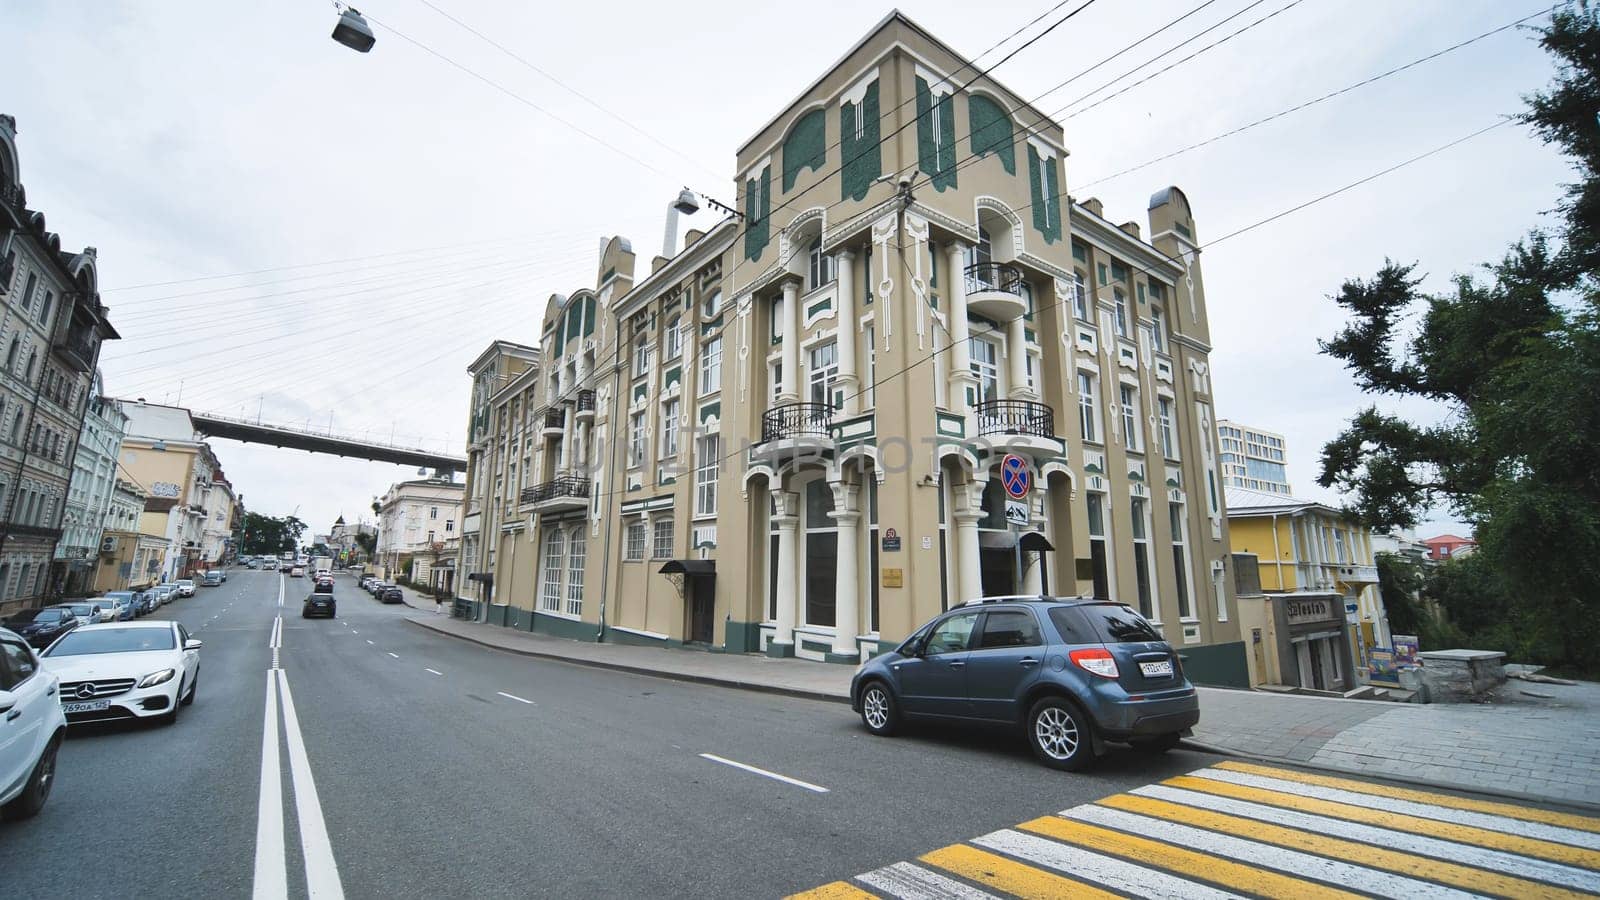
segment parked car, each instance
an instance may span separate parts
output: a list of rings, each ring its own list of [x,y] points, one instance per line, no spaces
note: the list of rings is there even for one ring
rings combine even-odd
[[[305,573],[304,569],[299,566],[295,566],[290,569],[289,574],[290,576],[295,578],[304,577]]]
[[[106,621],[126,621],[134,618],[134,615],[131,592],[109,592],[98,599],[111,607],[111,615],[109,619],[102,619]]]
[[[871,733],[889,736],[904,719],[982,720],[1020,726],[1038,760],[1053,768],[1078,771],[1094,764],[1109,740],[1153,751],[1170,750],[1199,719],[1198,698],[1170,644],[1137,612],[1122,604],[1073,598],[999,597],[966,603],[931,620],[893,651],[864,662],[852,680],[851,704]]]
[[[383,603],[388,604],[403,603],[403,594],[400,588],[396,586],[386,586],[378,596]]]
[[[59,678],[44,667],[29,642],[15,632],[0,627],[0,817],[10,820],[29,818],[40,812],[49,796],[55,780],[57,750],[65,734],[66,722],[59,698]]]
[[[195,595],[196,591],[196,582],[191,579],[181,579],[175,582],[179,597],[191,597]]]
[[[136,616],[144,616],[154,611],[156,607],[156,599],[148,590],[132,592]]]
[[[258,570],[260,567],[259,561],[252,559],[245,563],[247,569],[254,570]]]
[[[332,580],[324,582],[318,582],[304,602],[302,610],[302,618],[308,618],[314,615],[324,615],[333,619],[336,615],[336,603]]]
[[[102,622],[101,608],[98,602],[80,601],[72,601],[58,605],[72,611],[77,618],[79,625],[84,626]]]
[[[43,654],[44,667],[60,677],[61,707],[70,723],[158,717],[167,724],[177,720],[180,705],[191,705],[196,695],[200,661],[198,652],[202,642],[191,637],[180,623],[170,621],[105,624],[75,629],[51,645]]]
[[[173,595],[173,590],[170,584],[157,584],[149,589],[147,592],[152,598],[152,610],[158,608],[171,602]]]
[[[204,573],[201,578],[200,583],[201,586],[220,586],[223,580],[221,573],[215,570],[211,570]]]
[[[225,583],[228,577],[227,569],[225,568],[216,571],[220,577],[221,581]]]
[[[36,648],[43,649],[58,637],[79,626],[80,622],[72,610],[61,605],[22,611],[7,619],[4,626],[19,635]]]

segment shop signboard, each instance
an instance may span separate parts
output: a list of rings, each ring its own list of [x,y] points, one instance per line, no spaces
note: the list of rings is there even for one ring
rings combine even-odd
[[[1288,600],[1286,606],[1287,624],[1291,626],[1325,622],[1334,616],[1331,600],[1327,597],[1296,597]]]

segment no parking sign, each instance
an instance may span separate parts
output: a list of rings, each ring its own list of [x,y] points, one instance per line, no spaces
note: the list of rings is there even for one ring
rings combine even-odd
[[[1026,460],[1016,454],[1008,454],[1002,459],[1001,470],[1001,479],[1006,492],[1012,499],[1021,500],[1026,498],[1031,488],[1031,473],[1028,468]]]

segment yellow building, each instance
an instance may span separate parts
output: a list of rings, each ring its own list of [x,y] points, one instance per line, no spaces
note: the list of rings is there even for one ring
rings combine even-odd
[[[1355,679],[1343,679],[1347,689],[1364,680],[1372,646],[1389,646],[1390,636],[1380,593],[1370,530],[1349,520],[1340,509],[1286,495],[1229,486],[1225,495],[1232,551],[1239,554],[1252,554],[1258,558],[1260,587],[1264,594],[1336,594],[1343,598],[1345,622],[1354,658]],[[1253,683],[1270,682],[1265,672],[1252,672]]]

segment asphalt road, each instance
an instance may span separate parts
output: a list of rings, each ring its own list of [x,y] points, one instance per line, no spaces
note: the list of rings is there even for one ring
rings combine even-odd
[[[1003,731],[917,732],[893,739],[871,738],[844,706],[590,669],[510,655],[429,633],[403,622],[409,607],[381,605],[341,576],[337,620],[302,620],[298,606],[310,584],[264,572],[234,571],[228,583],[166,607],[155,615],[179,619],[204,642],[199,698],[172,727],[123,725],[74,731],[61,752],[56,790],[40,818],[0,827],[0,867],[7,897],[245,897],[262,884],[307,897],[309,882],[338,885],[348,896],[776,896],[1210,764],[1214,758],[1180,750],[1161,758],[1116,751],[1090,775],[1047,771]],[[263,746],[274,644],[294,710]],[[270,816],[273,778],[281,791],[282,830]],[[728,764],[737,763],[793,780],[785,781]],[[295,770],[298,745],[307,766]]]

